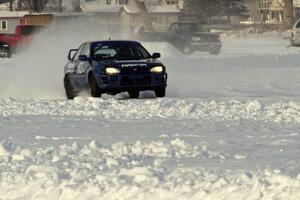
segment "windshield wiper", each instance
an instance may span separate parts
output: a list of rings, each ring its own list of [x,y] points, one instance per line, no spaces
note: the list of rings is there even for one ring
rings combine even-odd
[[[139,60],[142,58],[138,57],[117,57],[114,59],[119,60]]]

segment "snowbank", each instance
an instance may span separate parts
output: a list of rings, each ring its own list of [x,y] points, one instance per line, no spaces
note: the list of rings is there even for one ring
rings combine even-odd
[[[162,199],[218,199],[222,200],[243,199],[297,199],[300,194],[300,175],[293,177],[281,174],[280,170],[271,170],[267,169],[255,172],[221,170],[217,171],[206,169],[184,167],[179,160],[190,158],[204,157],[209,158],[214,157],[214,153],[209,151],[205,147],[193,146],[179,139],[174,139],[168,143],[158,142],[145,143],[137,142],[132,145],[117,143],[106,148],[94,141],[87,145],[81,145],[77,143],[70,145],[62,145],[58,147],[50,147],[27,149],[22,149],[5,140],[1,142],[0,149],[5,149],[6,153],[0,155],[0,199],[58,199],[116,199],[120,200],[133,199],[153,200]],[[174,168],[166,168],[165,163],[175,160]]]
[[[227,120],[256,120],[272,122],[285,122],[300,123],[300,104],[293,102],[285,103],[281,102],[270,104],[264,104],[256,100],[250,100],[243,102],[234,100],[224,101],[205,101],[198,99],[170,99],[166,98],[162,99],[123,100],[121,99],[104,99],[76,97],[74,101],[60,100],[16,100],[12,99],[0,100],[0,116],[20,116],[29,115],[64,116],[77,116],[98,117],[102,119],[137,119],[162,118],[191,119]]]

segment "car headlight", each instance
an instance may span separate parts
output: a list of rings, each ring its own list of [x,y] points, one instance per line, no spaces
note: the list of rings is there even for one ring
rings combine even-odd
[[[120,70],[116,68],[113,67],[109,67],[105,69],[106,74],[111,75],[115,75],[120,73]]]
[[[155,66],[157,67],[153,67],[150,71],[150,72],[157,73],[162,73],[164,69],[163,68],[162,66]]]

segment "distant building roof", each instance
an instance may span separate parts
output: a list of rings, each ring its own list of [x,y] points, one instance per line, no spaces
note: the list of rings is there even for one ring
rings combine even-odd
[[[283,2],[279,1],[280,0],[277,0],[273,1],[270,7],[270,10],[275,11],[282,11],[284,7]]]
[[[101,4],[91,3],[87,3],[85,4],[81,7],[83,12],[94,12],[111,13],[116,13],[120,12],[120,11],[122,7],[122,5],[111,5]]]
[[[180,11],[180,10],[177,5],[162,5],[158,6],[150,6],[148,7],[149,11],[149,12],[154,13],[179,13]]]
[[[48,15],[54,15],[51,13],[31,13],[27,11],[11,11],[13,12],[5,11],[0,11],[0,17],[5,18],[22,18],[28,15],[32,16],[35,15],[33,16]]]
[[[82,11],[85,12],[91,12],[112,13],[116,13],[121,11],[121,9],[124,9],[126,13],[135,14],[140,13],[140,11],[138,7],[134,4],[120,5],[121,4],[113,5],[109,5],[102,3],[98,1],[93,1],[95,2],[89,2],[82,5]],[[152,3],[148,3],[147,5],[146,3],[147,8],[150,13],[179,13],[180,9],[175,5],[161,5]]]
[[[133,5],[127,5],[123,6],[123,8],[127,13],[136,14],[136,13],[140,13],[140,12],[137,6]]]
[[[77,17],[86,16],[90,16],[94,15],[92,13],[76,12],[59,12],[57,13],[52,13],[54,17]]]
[[[13,12],[5,11],[0,11],[0,17],[24,17],[26,15],[31,14],[27,11],[11,11]]]
[[[294,2],[294,7],[300,7],[300,0],[294,0],[294,1],[293,4]]]

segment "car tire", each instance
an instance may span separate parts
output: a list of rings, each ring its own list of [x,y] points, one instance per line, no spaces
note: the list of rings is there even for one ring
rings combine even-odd
[[[166,88],[159,88],[155,90],[156,97],[161,97],[159,98],[164,97],[165,97],[166,93]]]
[[[222,49],[212,49],[208,52],[212,55],[219,55],[221,50]]]
[[[133,99],[138,99],[139,97],[139,91],[135,90],[131,91],[128,91],[129,97]]]
[[[93,75],[92,75],[89,82],[90,82],[90,86],[91,94],[92,97],[99,97],[97,98],[101,97],[102,93],[101,95],[101,91],[96,80],[95,76]]]
[[[69,78],[65,78],[64,84],[65,90],[65,92],[67,99],[72,100],[70,99],[74,99],[75,95],[76,96],[70,81]]]
[[[2,47],[4,46],[0,47],[0,58],[10,58],[11,56],[10,51],[8,47]]]

